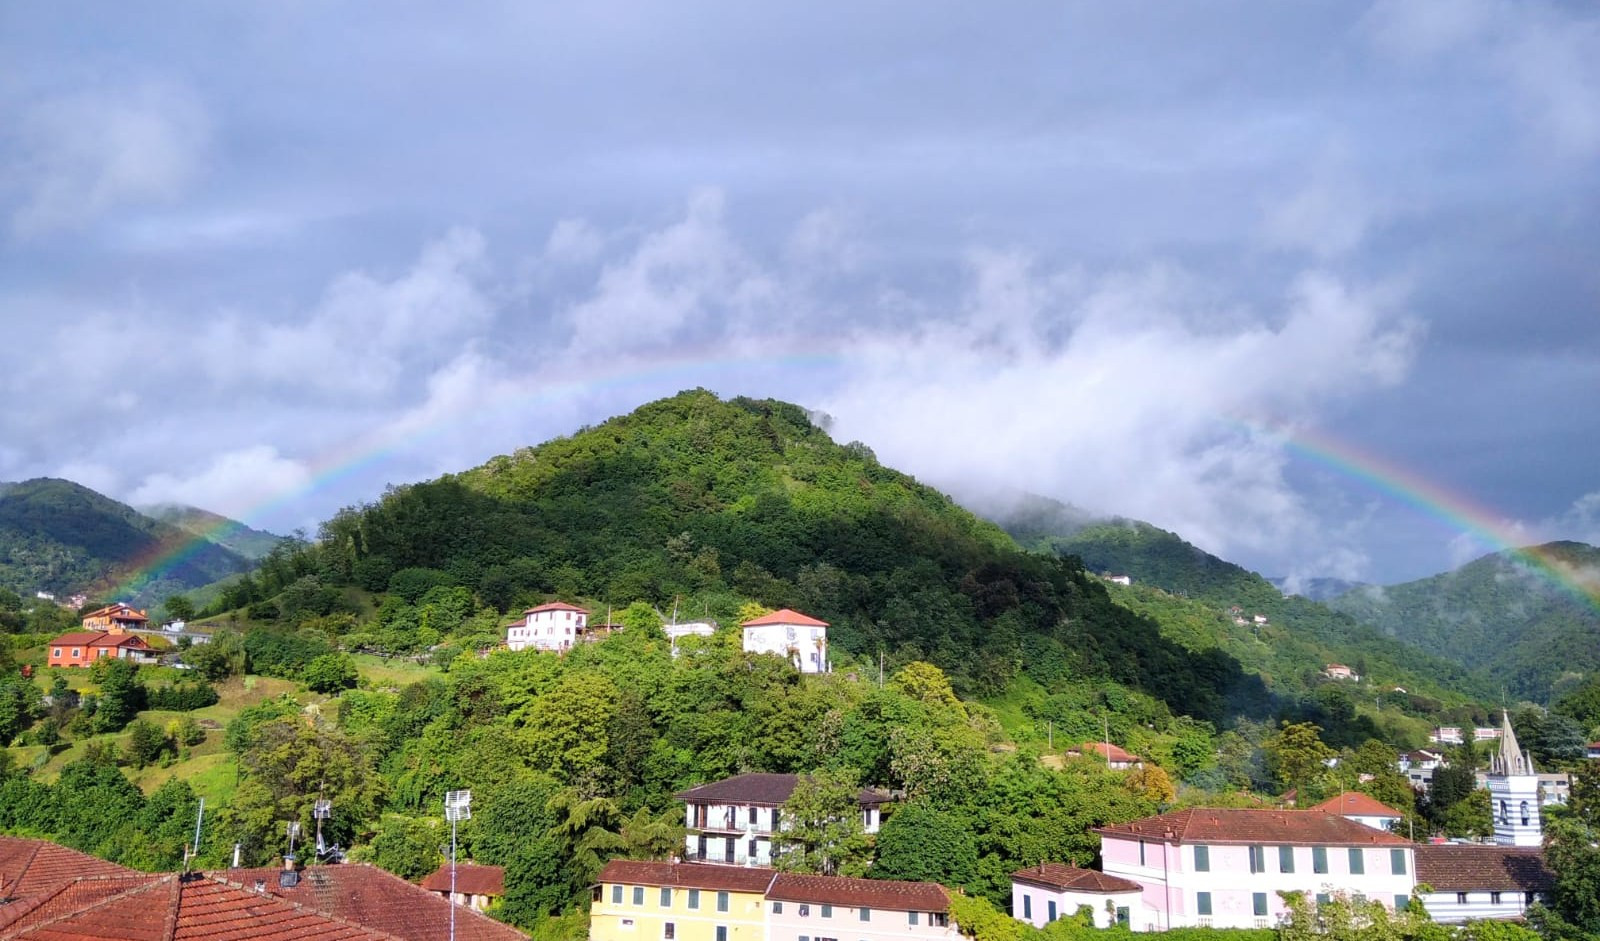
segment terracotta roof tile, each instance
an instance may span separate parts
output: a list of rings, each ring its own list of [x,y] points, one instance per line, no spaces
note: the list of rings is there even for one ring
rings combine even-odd
[[[550,611],[568,611],[588,615],[589,611],[578,606],[563,602],[550,602],[533,607],[525,610],[523,614],[529,614]]]
[[[828,623],[790,609],[785,608],[777,611],[742,623],[741,627],[780,625],[788,625],[818,627],[829,627]]]
[[[447,934],[452,903],[441,896],[368,864],[311,866],[300,871],[298,883],[291,888],[280,885],[281,868],[273,867],[225,870],[212,873],[211,877],[252,890],[259,881],[266,893],[316,911],[388,933],[408,941],[433,941]],[[526,937],[516,929],[461,906],[456,906],[456,941],[517,941]]]
[[[96,640],[104,636],[104,632],[92,631],[79,631],[62,634],[51,641],[49,646],[86,646],[91,644]]]
[[[1116,744],[1103,742],[1089,742],[1079,746],[1080,753],[1092,753],[1109,762],[1122,762],[1126,763],[1143,762],[1141,757],[1127,751]]]
[[[1398,819],[1404,817],[1401,812],[1384,804],[1371,796],[1361,792],[1345,792],[1316,805],[1309,809],[1348,816],[1386,817]]]
[[[1545,863],[1542,848],[1481,845],[1441,844],[1437,845],[1419,845],[1416,849],[1417,880],[1440,891],[1505,890],[1548,892],[1554,888],[1554,876]]]
[[[1017,871],[1012,874],[1013,881],[1055,889],[1069,889],[1088,892],[1115,893],[1143,891],[1141,885],[1130,880],[1108,875],[1102,872],[1054,862],[1046,862]]]
[[[782,773],[746,773],[684,790],[674,795],[678,799],[687,801],[725,804],[774,806],[783,804],[792,794],[800,779],[801,775]],[[862,789],[857,798],[862,805],[882,804],[891,800],[890,795],[869,789]]]
[[[24,897],[82,876],[123,875],[134,874],[134,870],[46,841],[6,836],[0,836],[0,898]]]
[[[944,887],[936,883],[888,880],[878,880],[792,873],[777,873],[766,893],[769,899],[780,901],[806,902],[899,911],[944,912],[949,909],[949,897]]]
[[[477,895],[504,896],[504,867],[458,862],[455,868],[455,883],[457,892]],[[422,880],[421,888],[431,892],[450,892],[452,879],[451,868],[448,863]]]
[[[705,890],[738,892],[759,894],[765,892],[775,874],[770,870],[705,864],[623,860],[611,860],[597,878],[597,882],[634,885],[693,888]]]
[[[1369,846],[1378,845],[1402,847],[1413,845],[1400,836],[1363,825],[1338,815],[1315,810],[1278,810],[1222,808],[1197,808],[1094,829],[1103,836],[1181,843]]]

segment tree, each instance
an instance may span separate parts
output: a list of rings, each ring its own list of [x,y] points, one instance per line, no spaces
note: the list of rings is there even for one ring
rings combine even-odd
[[[1327,760],[1336,754],[1318,737],[1321,730],[1318,726],[1305,722],[1294,724],[1284,722],[1281,729],[1263,744],[1269,766],[1276,781],[1285,789],[1294,788],[1302,791],[1301,799],[1308,797],[1302,789],[1325,770]]]
[[[416,881],[437,869],[443,859],[440,849],[443,842],[448,842],[448,834],[434,821],[394,815],[383,818],[370,845],[370,861],[380,867],[408,881]]]
[[[859,876],[865,874],[871,859],[871,844],[865,832],[860,809],[860,791],[853,772],[821,770],[802,776],[780,812],[786,827],[782,834],[782,846],[774,846],[774,865],[784,871]]]
[[[346,653],[331,653],[315,657],[305,668],[302,675],[309,691],[328,694],[355,687],[359,676],[355,661]]]
[[[901,668],[891,677],[890,685],[912,699],[934,706],[952,707],[957,710],[962,710],[962,705],[953,690],[944,672],[932,664],[921,661],[914,661]]]
[[[101,688],[92,728],[96,733],[115,732],[125,727],[143,706],[143,687],[138,683],[137,667],[129,660],[114,657],[97,660],[92,669]]]
[[[183,595],[174,595],[169,597],[163,602],[167,615],[172,619],[186,622],[194,619],[196,615],[196,610],[192,601]]]
[[[173,744],[156,725],[144,719],[136,719],[127,727],[128,738],[124,746],[124,755],[128,763],[139,769],[156,762]]]
[[[933,881],[949,885],[965,885],[974,879],[979,859],[972,824],[925,801],[915,801],[899,806],[883,825],[877,841],[877,858],[868,873],[873,878]]]

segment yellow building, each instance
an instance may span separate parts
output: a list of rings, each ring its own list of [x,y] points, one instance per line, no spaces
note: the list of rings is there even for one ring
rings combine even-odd
[[[763,941],[766,931],[764,895],[774,876],[774,871],[702,864],[613,860],[601,872],[594,892],[590,923],[590,941]]]

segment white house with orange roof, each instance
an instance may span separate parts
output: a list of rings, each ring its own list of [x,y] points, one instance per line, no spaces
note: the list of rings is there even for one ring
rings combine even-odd
[[[1089,742],[1067,752],[1067,757],[1080,757],[1087,754],[1096,756],[1104,760],[1111,770],[1129,770],[1143,768],[1144,764],[1142,757],[1127,751],[1114,743],[1104,742]]]
[[[1391,824],[1397,823],[1403,819],[1403,814],[1364,792],[1343,792],[1315,806],[1310,809],[1337,814],[1355,822],[1380,830],[1388,831],[1392,829]]]
[[[1107,928],[1117,923],[1136,931],[1148,930],[1146,908],[1141,904],[1142,884],[1094,870],[1053,862],[1042,862],[1012,873],[1012,916],[1041,929],[1054,920],[1074,916],[1081,907],[1089,907],[1096,927]]]
[[[561,652],[571,649],[585,631],[589,612],[583,608],[563,602],[551,602],[527,609],[523,618],[508,627],[507,646],[510,650],[519,651],[530,648],[537,650]]]
[[[827,622],[786,608],[742,623],[743,650],[750,653],[776,654],[788,660],[802,673],[825,673],[831,671],[827,648]]]

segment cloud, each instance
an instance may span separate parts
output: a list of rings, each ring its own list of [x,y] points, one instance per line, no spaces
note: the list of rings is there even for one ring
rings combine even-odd
[[[260,511],[263,504],[304,489],[311,481],[311,470],[300,461],[281,455],[274,445],[258,445],[214,455],[207,464],[191,472],[161,472],[146,476],[128,496],[133,505],[186,504],[244,520]]]
[[[30,237],[83,225],[102,214],[124,206],[168,200],[178,195],[201,171],[210,135],[208,116],[198,98],[185,87],[166,83],[146,83],[128,88],[85,91],[40,101],[25,109],[15,129],[15,151],[9,171],[19,201],[11,213],[11,228],[17,236]]]

